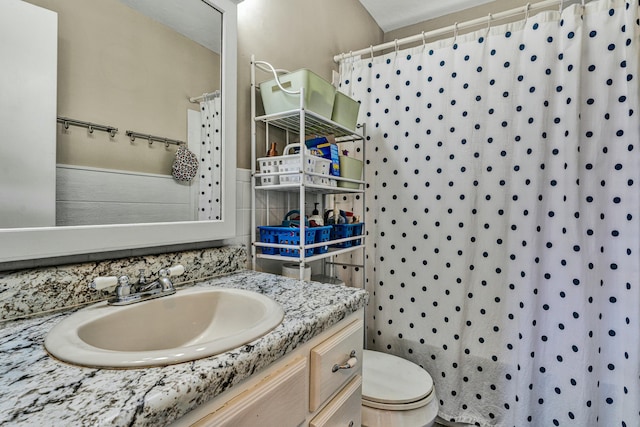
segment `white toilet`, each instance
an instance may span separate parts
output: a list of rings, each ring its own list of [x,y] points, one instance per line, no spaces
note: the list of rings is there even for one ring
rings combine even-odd
[[[393,355],[364,349],[363,355],[362,374],[363,379],[362,392],[362,427],[432,427],[438,412],[438,404],[432,378],[426,371],[414,363]]]
[[[429,373],[416,364],[397,356],[370,350],[363,350],[362,363],[362,411],[361,427],[432,427],[435,422],[439,407],[433,381]],[[312,280],[327,283],[337,283],[330,280],[336,280],[344,286],[343,282],[328,276],[312,276]]]

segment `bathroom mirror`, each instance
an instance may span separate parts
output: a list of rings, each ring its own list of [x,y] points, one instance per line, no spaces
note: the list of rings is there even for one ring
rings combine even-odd
[[[53,186],[56,201],[54,219],[25,225],[0,225],[0,262],[231,238],[235,233],[236,87],[236,1],[224,0],[71,0],[63,2],[51,0],[29,0],[24,2],[57,12],[57,62],[57,95],[55,135],[59,145],[53,161],[56,184],[35,187],[37,202],[25,204],[23,217],[29,217],[28,208],[43,209]],[[194,181],[178,181],[170,176],[179,141],[201,160],[202,123],[189,127],[189,119],[201,120],[199,99],[205,92],[207,101],[215,101],[217,110],[211,113],[220,119],[215,130],[220,139],[218,157],[199,169]],[[219,168],[213,182],[220,191],[208,197],[219,209],[210,217],[200,217],[198,182],[204,169]],[[85,203],[86,220],[76,221],[72,215],[61,222],[60,200],[77,207],[87,197],[99,197],[103,204]],[[12,195],[24,193],[22,185],[9,187],[1,181],[3,203],[9,203]],[[148,205],[136,216],[127,216],[123,203]],[[44,99],[25,98],[20,100],[28,108]],[[4,140],[20,141],[20,136],[7,131]],[[188,206],[180,211],[172,212],[177,199]],[[30,156],[41,162],[48,147]],[[65,122],[65,118],[87,122],[84,127]],[[100,125],[117,128],[117,132],[100,129]],[[175,26],[169,19],[182,21],[182,29]],[[110,210],[112,219],[103,219],[102,214]],[[12,40],[13,44],[20,50],[20,40]],[[213,19],[199,20],[205,13]],[[68,179],[72,181],[68,188],[62,187]],[[145,181],[160,181],[146,187]],[[0,156],[0,163],[7,161],[7,156]],[[204,52],[203,60],[194,51]],[[126,200],[112,200],[123,195]],[[10,42],[2,37],[0,44]]]

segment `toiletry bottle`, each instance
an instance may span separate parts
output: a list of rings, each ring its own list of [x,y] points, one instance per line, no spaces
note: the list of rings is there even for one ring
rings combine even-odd
[[[309,219],[311,226],[323,226],[324,222],[322,216],[319,215],[319,210],[318,212],[317,205],[320,203],[315,203],[315,206],[312,215]],[[315,225],[312,224],[316,223],[315,224]]]
[[[344,212],[335,207],[334,209],[330,209],[325,212],[325,219],[324,223],[327,225],[332,225],[336,224],[340,225],[343,224],[347,224],[345,215],[344,217]]]
[[[354,216],[353,212],[347,211],[341,211],[340,214],[345,217],[347,225],[348,224],[350,224],[354,223]]]
[[[277,143],[272,141],[271,146],[267,154],[267,157],[271,157],[278,156],[277,145]]]
[[[324,214],[324,224],[327,225],[331,225],[335,224],[334,220],[333,219],[333,215],[332,210],[326,210]]]

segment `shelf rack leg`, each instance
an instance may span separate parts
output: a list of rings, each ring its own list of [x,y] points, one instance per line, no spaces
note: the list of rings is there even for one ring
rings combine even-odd
[[[306,252],[305,247],[306,243],[305,204],[305,190],[306,182],[305,159],[305,114],[304,107],[305,87],[300,87],[300,133],[299,137],[300,145],[300,186],[299,199],[300,221],[300,269],[299,271],[300,281],[304,280],[305,264]]]
[[[251,254],[252,268],[255,272],[257,259],[256,252],[256,247],[253,242],[256,242],[256,203],[255,192],[256,180],[255,176],[256,172],[256,123],[255,119],[256,103],[255,68],[255,56],[251,54],[251,83],[250,92],[251,96],[250,100],[251,104],[251,226]]]

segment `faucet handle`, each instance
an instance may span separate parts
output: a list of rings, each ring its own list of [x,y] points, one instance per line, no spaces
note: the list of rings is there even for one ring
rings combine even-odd
[[[172,267],[160,270],[160,272],[159,273],[161,277],[170,277],[182,275],[185,271],[185,269],[183,265],[178,264]]]
[[[116,295],[119,299],[120,298],[127,296],[131,294],[131,286],[129,277],[125,275],[124,275],[119,278],[118,279],[118,285],[116,289]]]
[[[139,285],[143,285],[147,283],[147,281],[145,275],[146,270],[144,269],[139,269],[138,283]]]
[[[100,276],[102,277],[97,277],[93,279],[93,280],[89,285],[90,289],[99,290],[115,288],[118,284],[118,278],[114,276]]]

